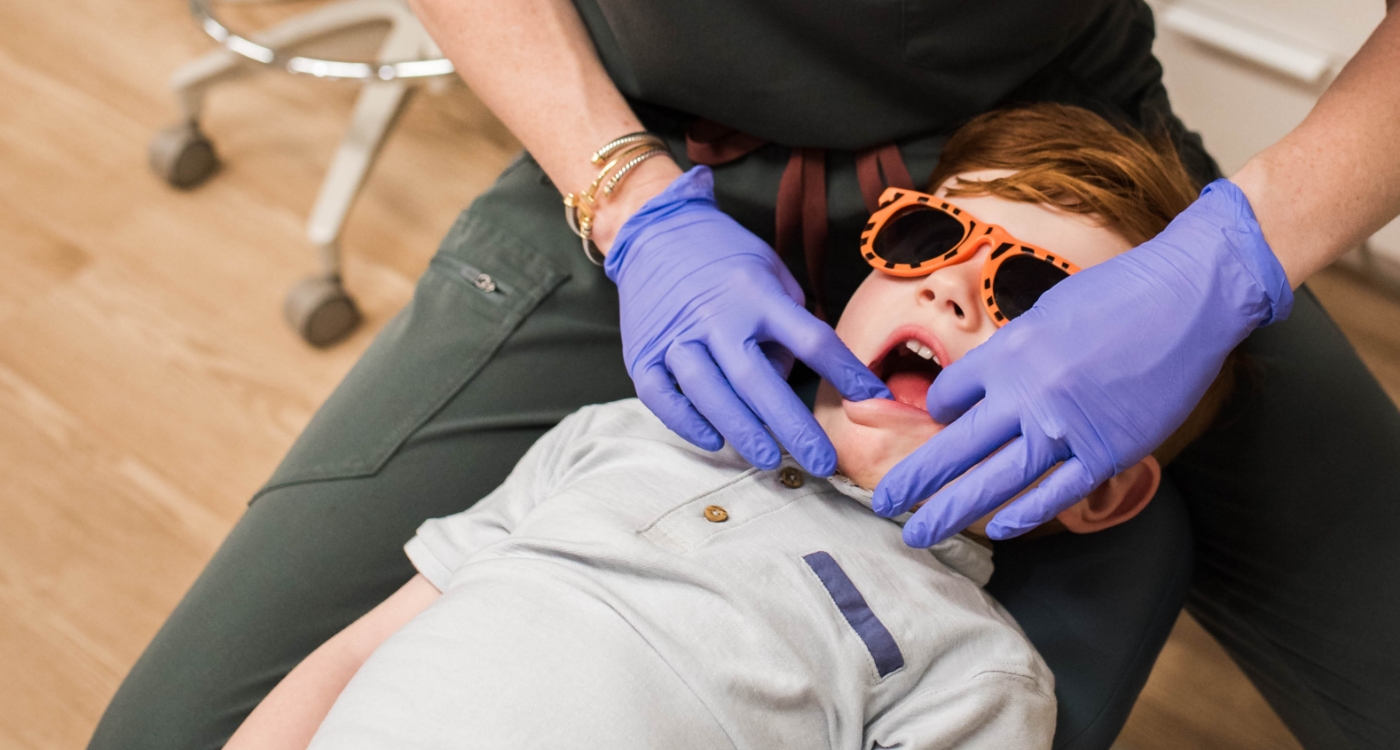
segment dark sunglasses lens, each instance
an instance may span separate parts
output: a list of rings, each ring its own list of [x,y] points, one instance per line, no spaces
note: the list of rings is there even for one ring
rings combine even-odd
[[[963,239],[964,228],[962,223],[944,212],[920,205],[914,205],[900,210],[890,217],[874,239],[873,252],[886,261],[898,264],[916,265],[935,259],[952,249]]]
[[[999,309],[1007,319],[1014,319],[1030,309],[1043,293],[1068,276],[1067,272],[1054,264],[1029,255],[1016,255],[1005,260],[998,268],[992,281],[992,296]]]

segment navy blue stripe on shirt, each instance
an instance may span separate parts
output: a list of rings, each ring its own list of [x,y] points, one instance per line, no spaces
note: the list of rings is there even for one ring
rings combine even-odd
[[[804,560],[818,577],[847,621],[864,643],[874,661],[878,673],[881,678],[901,668],[904,664],[902,654],[891,634],[869,607],[864,598],[844,571],[828,552],[818,551],[804,556]]]

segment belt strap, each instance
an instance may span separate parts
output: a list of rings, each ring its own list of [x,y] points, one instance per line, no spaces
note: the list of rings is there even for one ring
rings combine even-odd
[[[780,181],[775,212],[775,248],[782,257],[801,239],[813,297],[812,310],[818,318],[827,319],[821,299],[825,250],[828,228],[825,166],[826,150],[819,148],[796,147],[791,150],[791,155]],[[765,140],[701,118],[687,128],[687,155],[693,163],[715,166],[736,160],[768,144]],[[914,188],[912,179],[895,143],[887,143],[855,152],[857,177],[866,207],[873,213],[878,207],[879,196],[886,187]]]

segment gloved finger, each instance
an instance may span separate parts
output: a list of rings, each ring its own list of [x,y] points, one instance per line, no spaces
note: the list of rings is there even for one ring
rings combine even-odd
[[[805,296],[800,285],[792,275],[790,271],[781,259],[775,258],[773,262],[774,272],[783,287],[784,291],[794,302],[799,309],[805,309]]]
[[[836,459],[834,447],[811,413],[785,380],[775,371],[758,344],[754,341],[730,342],[721,340],[711,343],[710,352],[737,393],[764,422],[777,438],[803,467],[817,476],[828,476],[835,471]]]
[[[792,353],[776,342],[764,342],[759,346],[776,371],[785,379],[790,376],[795,362],[795,358]]]
[[[994,346],[997,340],[993,338],[943,369],[934,380],[926,395],[926,407],[930,415],[935,421],[946,424],[954,422],[985,397],[981,365],[986,359],[986,349]]]
[[[1012,441],[980,465],[975,467],[920,508],[905,525],[903,533],[906,544],[913,547],[928,547],[960,531],[1022,491],[1053,466],[1058,458],[1043,451],[1035,450],[1030,441],[1022,436]]]
[[[1005,539],[1022,534],[1048,521],[1057,514],[1085,497],[1093,491],[1097,484],[1088,468],[1075,456],[1067,460],[1035,488],[998,513],[987,526],[987,535],[994,539]]]
[[[872,499],[872,506],[877,514],[888,517],[897,516],[922,499],[930,497],[946,484],[967,471],[1020,434],[1020,424],[1014,412],[999,416],[984,402],[978,404],[894,466],[878,484]]]
[[[670,429],[691,443],[705,450],[714,451],[723,447],[724,439],[708,420],[697,411],[688,398],[677,390],[677,386],[669,373],[660,363],[654,363],[633,374],[634,386],[641,402]]]
[[[892,399],[892,395],[885,384],[863,363],[854,355],[829,325],[821,321],[800,306],[795,305],[770,312],[769,335],[830,383],[848,400],[857,401],[872,398]]]
[[[666,352],[666,363],[682,390],[691,402],[746,460],[755,466],[766,469],[776,468],[781,459],[781,451],[760,420],[725,379],[724,374],[703,345],[696,341],[671,345]],[[765,360],[765,367],[771,371]]]

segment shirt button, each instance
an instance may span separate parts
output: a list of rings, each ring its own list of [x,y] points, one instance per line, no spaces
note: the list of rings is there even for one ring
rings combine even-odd
[[[779,478],[781,483],[787,487],[795,489],[803,486],[804,482],[803,472],[793,467],[786,467],[781,470]]]
[[[704,515],[707,520],[711,522],[718,523],[726,521],[729,517],[727,511],[722,507],[715,505],[709,505],[704,510]]]

